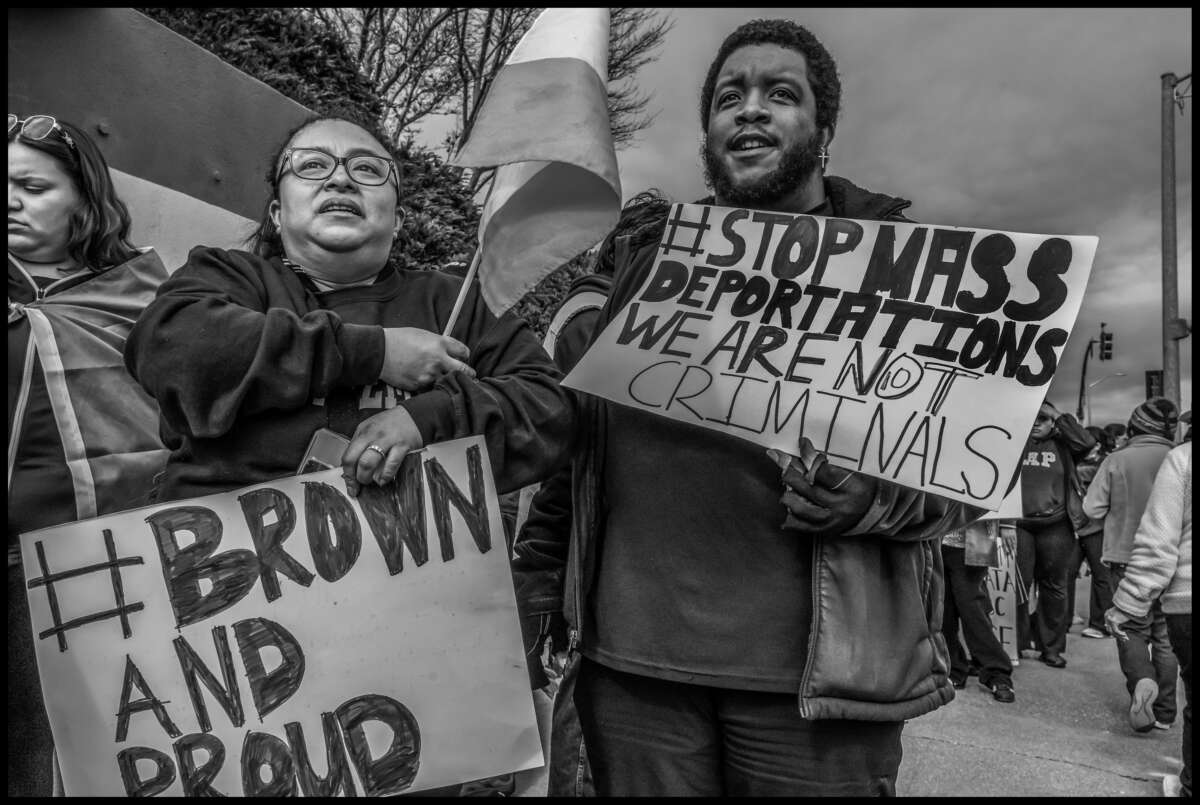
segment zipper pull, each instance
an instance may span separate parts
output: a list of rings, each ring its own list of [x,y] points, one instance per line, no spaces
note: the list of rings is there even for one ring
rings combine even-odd
[[[8,300],[8,323],[11,324],[25,317],[25,306],[21,303]]]
[[[579,633],[577,629],[572,628],[568,630],[568,644],[567,651],[568,655],[575,651],[579,644]]]

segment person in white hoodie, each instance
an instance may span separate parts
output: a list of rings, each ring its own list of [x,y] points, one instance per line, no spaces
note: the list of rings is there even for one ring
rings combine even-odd
[[[1166,617],[1171,647],[1177,658],[1187,702],[1183,710],[1182,767],[1181,774],[1164,776],[1164,792],[1169,796],[1191,796],[1191,675],[1192,489],[1192,444],[1186,441],[1171,451],[1157,473],[1148,503],[1135,535],[1133,551],[1113,598],[1113,607],[1106,612],[1106,625],[1119,640],[1127,639],[1123,627],[1126,622],[1144,617],[1157,599]]]

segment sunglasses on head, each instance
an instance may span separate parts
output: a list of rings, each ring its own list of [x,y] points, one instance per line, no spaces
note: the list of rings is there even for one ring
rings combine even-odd
[[[69,147],[76,149],[74,141],[53,116],[45,115],[34,115],[22,120],[18,118],[16,114],[8,113],[8,123],[7,136],[12,137],[15,131],[19,131],[20,136],[30,140],[39,141],[47,138],[52,132],[57,131]]]

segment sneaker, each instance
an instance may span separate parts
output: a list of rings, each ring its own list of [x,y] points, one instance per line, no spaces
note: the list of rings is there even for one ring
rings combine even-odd
[[[1179,775],[1164,775],[1162,784],[1164,797],[1181,797],[1181,781]]]
[[[1154,679],[1142,678],[1137,683],[1131,698],[1128,717],[1130,725],[1136,732],[1145,733],[1153,729],[1156,720],[1153,715],[1152,706],[1158,694],[1158,686]]]
[[[1153,725],[1154,728],[1159,730],[1166,731],[1171,729],[1173,722],[1163,722],[1156,719]]]
[[[965,688],[967,679],[963,678],[962,679],[953,677],[951,679],[952,686],[956,689],[961,689]]]
[[[1091,627],[1087,627],[1081,631],[1081,636],[1096,639],[1101,639],[1110,637],[1110,635],[1105,631]]]
[[[1085,622],[1083,618],[1078,615],[1074,615],[1072,619],[1072,626],[1083,624]]]
[[[1042,653],[1039,658],[1045,665],[1055,668],[1066,668],[1067,662],[1065,658],[1058,654],[1052,654]]]
[[[990,691],[994,699],[1000,702],[1007,703],[1011,703],[1015,701],[1015,693],[1010,680],[1004,679],[996,679],[984,687]]]

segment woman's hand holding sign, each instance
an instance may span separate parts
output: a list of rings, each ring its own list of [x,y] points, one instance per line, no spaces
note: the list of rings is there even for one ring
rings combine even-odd
[[[824,455],[815,450],[807,436],[801,440],[801,459],[772,450],[767,451],[783,470],[782,477],[786,488],[781,501],[789,513],[782,527],[820,536],[840,536],[852,528],[860,521],[872,504],[877,490],[878,481],[872,477],[842,469],[829,464]]]
[[[393,481],[405,457],[409,452],[424,447],[423,439],[412,417],[404,407],[399,406],[370,417],[359,424],[342,457],[343,476],[346,482],[348,493],[353,497],[357,496],[362,485],[369,483],[384,485]]]

